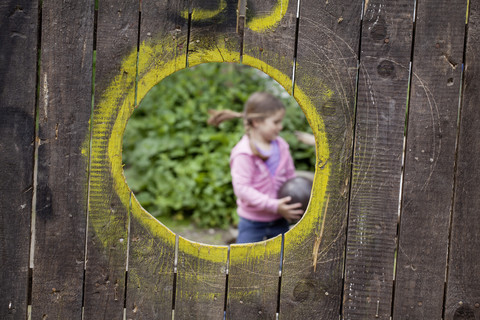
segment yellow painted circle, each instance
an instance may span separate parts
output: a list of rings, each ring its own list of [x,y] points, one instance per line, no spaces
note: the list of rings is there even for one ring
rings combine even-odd
[[[134,111],[135,81],[137,58],[137,52],[135,51],[124,59],[119,73],[113,80],[100,98],[94,113],[94,127],[92,135],[91,164],[92,172],[90,180],[91,195],[108,197],[112,189],[107,183],[101,174],[95,175],[95,168],[105,167],[105,163],[113,182],[113,189],[127,210],[131,206],[132,218],[138,220],[150,233],[154,237],[160,237],[169,242],[175,241],[171,231],[144,210],[133,195],[125,180],[122,163],[122,146],[123,134],[129,118]],[[295,97],[304,112],[316,138],[316,149],[317,163],[323,163],[322,170],[316,169],[310,204],[302,220],[289,232],[294,234],[296,241],[302,241],[312,230],[321,217],[330,171],[330,164],[324,160],[329,158],[329,146],[323,121],[310,99],[300,88],[295,87]],[[158,63],[158,53],[162,52],[164,45],[160,44],[144,44],[140,47],[140,59],[138,63],[139,77],[138,82],[137,101],[141,101],[150,89],[167,76],[184,67],[185,56],[179,56],[174,60]],[[204,62],[236,62],[239,54],[232,52],[219,44],[215,51],[203,52],[201,57],[194,54],[189,56],[192,65]],[[261,70],[277,81],[290,92],[292,79],[277,69],[251,56],[243,55],[243,63]],[[93,228],[98,238],[105,244],[111,240],[104,228],[100,228],[101,223],[94,223]],[[87,155],[89,137],[87,137],[83,152]],[[201,258],[214,261],[215,255]],[[329,90],[323,90],[326,96],[325,100],[329,98]],[[96,214],[109,215],[109,211]]]

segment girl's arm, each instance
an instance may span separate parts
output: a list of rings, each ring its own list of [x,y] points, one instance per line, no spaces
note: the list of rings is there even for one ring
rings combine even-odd
[[[309,133],[297,131],[295,131],[295,134],[297,138],[299,141],[311,146],[315,146],[315,139],[314,135]]]
[[[259,209],[274,213],[277,213],[278,205],[278,199],[269,197],[269,196],[253,188],[252,184],[252,180],[255,174],[255,166],[254,161],[251,156],[244,154],[240,154],[231,160],[231,169],[232,181],[234,192],[238,198],[252,206]]]

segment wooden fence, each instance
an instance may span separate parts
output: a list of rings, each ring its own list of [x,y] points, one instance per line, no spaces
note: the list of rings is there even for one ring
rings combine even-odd
[[[480,319],[480,149],[480,65],[478,61],[480,32],[480,0],[300,0],[1,0],[0,7],[0,319],[214,319],[364,319]],[[249,245],[213,246],[194,243],[173,234],[143,210],[124,181],[121,158],[122,135],[128,118],[149,89],[176,70],[206,62],[239,62],[262,70],[280,82],[299,101],[316,136],[317,164],[311,201],[304,219],[282,238]]]

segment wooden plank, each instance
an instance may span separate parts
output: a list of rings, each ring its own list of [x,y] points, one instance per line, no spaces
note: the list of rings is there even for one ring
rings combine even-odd
[[[129,265],[126,302],[126,313],[128,319],[142,319],[171,318],[175,291],[174,280],[175,235],[144,210],[133,195],[132,203],[129,256]],[[164,78],[177,70],[186,67],[186,41],[188,30],[188,21],[182,17],[181,13],[188,10],[188,4],[186,0],[178,1],[163,0],[161,1],[142,1],[140,33],[140,44],[138,56],[138,80],[137,103],[139,103],[151,88]],[[122,120],[122,127],[126,126],[126,121],[133,110],[129,110],[126,119]]]
[[[41,54],[39,113],[38,188],[37,186],[36,209],[35,247],[32,296],[32,319],[52,318],[63,319],[77,319],[81,317],[85,254],[88,154],[82,151],[84,143],[89,136],[89,122],[91,110],[92,88],[92,68],[94,9],[94,0],[74,1],[56,1],[43,2],[42,15]]]
[[[477,41],[480,30],[480,5],[478,1],[470,1],[470,8],[468,16],[468,25],[464,74],[462,104],[459,133],[457,161],[455,195],[454,201],[447,282],[445,313],[445,319],[480,319],[480,285],[479,281],[480,265],[479,261],[480,253],[480,240],[478,236],[480,232],[480,224],[478,212],[480,203],[478,180],[480,171],[480,142],[478,135],[480,128],[480,114],[478,110],[479,93],[478,80],[480,73],[480,66],[477,59],[479,50]]]
[[[115,185],[111,169],[111,164],[107,151],[110,138],[103,133],[113,130],[115,116],[120,108],[119,104],[112,103],[112,109],[109,114],[102,113],[102,106],[112,90],[111,83],[123,89],[124,104],[129,105],[133,110],[134,100],[134,88],[136,69],[136,59],[124,60],[132,52],[136,53],[138,33],[139,5],[137,0],[103,0],[98,3],[98,17],[97,21],[95,91],[92,134],[92,158],[90,188],[88,228],[87,260],[85,280],[84,319],[121,319],[124,311],[125,281],[128,239],[128,209],[130,193],[126,189],[120,194],[115,193]],[[119,80],[118,74],[123,75]],[[122,197],[126,205],[122,204]]]
[[[367,2],[363,17],[358,90],[354,154],[346,253],[343,316],[348,319],[363,318],[390,319],[391,310],[398,215],[399,193],[401,182],[402,160],[404,137],[405,113],[408,94],[409,68],[412,41],[414,2],[409,0],[395,1],[374,0]]]
[[[245,28],[244,46],[242,60],[244,64],[260,69],[278,81],[291,93],[292,89],[292,76],[295,39],[297,1],[262,1],[260,2],[248,2],[246,9],[246,21],[243,21],[242,12],[243,8],[239,8],[240,13],[238,30],[240,38],[242,34],[242,28]],[[236,319],[244,318],[265,319],[275,319],[278,301],[280,256],[282,238],[278,237],[268,241],[245,245],[232,245],[230,255],[227,307],[227,318]],[[241,1],[238,6],[243,6]]]
[[[239,0],[191,0],[191,18],[190,39],[188,49],[188,65],[193,66],[201,63],[210,62],[240,62],[241,41],[241,37],[237,32],[237,12]],[[184,11],[182,14],[186,19],[188,13]]]
[[[243,43],[243,54],[242,63],[258,68],[278,81],[284,86],[287,92],[292,93],[292,79],[293,69],[296,29],[297,1],[280,0],[282,1],[267,0],[269,1],[247,2],[245,33]]]
[[[226,278],[228,247],[224,246],[217,246],[201,244],[192,242],[179,236],[178,251],[178,258],[176,288],[175,309],[175,319],[222,319],[224,312]]]
[[[188,17],[184,18],[184,12],[188,12],[188,0],[160,0],[162,1],[143,0],[141,6],[140,46],[139,51],[139,81],[138,88],[139,92],[138,96],[142,98],[151,87],[159,82],[165,77],[170,74],[186,67],[186,57],[188,30]],[[165,70],[161,72],[150,72],[153,70]]]
[[[34,1],[5,1],[0,4],[0,71],[0,137],[0,146],[0,257],[0,319],[26,319],[28,300],[30,237],[31,214],[32,210],[34,146],[36,81],[37,65],[38,3]]]
[[[225,284],[225,274],[221,271],[225,272],[227,247],[219,248],[193,244],[184,239],[180,238],[178,250],[178,271],[174,288],[174,237],[172,233],[152,218],[146,218],[140,214],[136,215],[134,206],[132,221],[132,240],[130,250],[129,282],[127,296],[127,316],[132,317],[145,318],[159,316],[165,317],[170,315],[175,302],[175,317],[182,319],[197,317],[204,318],[219,317],[223,316]],[[166,76],[186,66],[186,56],[188,29],[188,1],[173,1],[154,2],[148,1],[142,3],[142,19],[140,35],[138,101],[142,99],[149,90]],[[148,251],[142,248],[141,241],[149,241],[152,236],[155,246],[150,245]],[[152,265],[158,269],[154,275],[150,276]],[[147,264],[138,262],[146,259],[153,259]],[[157,230],[153,234],[151,228]]]
[[[127,319],[172,319],[173,296],[174,292],[175,235],[145,211],[134,197],[132,197],[132,213],[128,281],[127,290],[126,311]]]
[[[398,319],[411,318],[441,318],[444,295],[444,288],[453,186],[457,124],[457,119],[463,51],[466,4],[464,1],[418,1],[414,45],[409,113],[408,118],[403,195],[399,232],[397,263],[397,271],[393,317]]]
[[[289,232],[285,235],[284,262],[282,278],[280,309],[280,317],[287,319],[338,319],[341,307],[342,279],[347,205],[353,137],[353,115],[355,96],[357,68],[357,55],[360,32],[361,2],[341,1],[320,2],[312,0],[301,0],[295,95],[303,109],[316,137],[317,165],[310,204],[302,220]]]
[[[270,240],[250,244],[232,245],[230,255],[227,309],[227,319],[275,319],[277,310],[278,298],[280,261],[282,236],[278,236]]]

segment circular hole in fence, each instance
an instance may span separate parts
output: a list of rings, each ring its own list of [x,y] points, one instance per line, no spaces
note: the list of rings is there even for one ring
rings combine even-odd
[[[281,85],[264,73],[252,67],[230,63],[208,63],[178,71],[160,82],[148,92],[128,121],[123,140],[123,154],[124,172],[129,186],[142,206],[171,230],[190,240],[212,244],[228,244],[236,241],[239,220],[235,193],[232,184],[229,160],[231,151],[245,133],[243,122],[239,119],[225,122],[216,127],[207,124],[209,109],[219,110],[228,109],[241,112],[248,97],[255,92],[268,92],[280,100],[285,107],[281,137],[289,144],[297,175],[312,180],[315,162],[315,148],[306,141],[312,139],[311,130],[303,112],[293,97],[289,95]],[[305,132],[305,136],[299,137],[298,132]],[[299,181],[294,189],[305,182]]]

